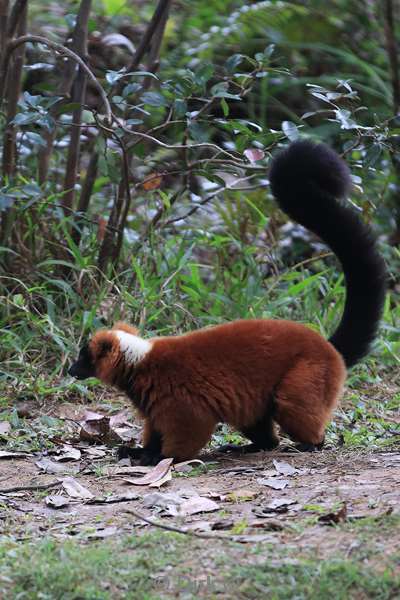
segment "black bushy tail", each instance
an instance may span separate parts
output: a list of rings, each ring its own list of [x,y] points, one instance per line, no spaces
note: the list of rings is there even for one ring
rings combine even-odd
[[[350,171],[344,161],[332,150],[323,144],[318,144],[308,141],[295,141],[273,159],[270,171],[270,182],[272,191],[281,209],[292,219],[319,236],[332,250],[340,260],[345,275],[347,292],[344,312],[338,328],[329,340],[343,357],[347,367],[351,367],[368,353],[369,347],[375,337],[383,308],[386,288],[386,268],[383,260],[377,251],[375,237],[369,227],[362,222],[354,210],[341,204],[337,199],[348,195],[351,185]]]

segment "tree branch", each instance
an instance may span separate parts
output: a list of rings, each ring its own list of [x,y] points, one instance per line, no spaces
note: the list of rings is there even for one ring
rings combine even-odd
[[[0,0],[0,55],[2,58],[8,37],[7,33],[8,29],[8,25],[9,15],[8,17],[9,9],[9,0]]]
[[[82,188],[77,209],[78,213],[84,215],[87,211],[89,206],[90,200],[97,174],[98,162],[99,156],[97,152],[92,152],[87,169],[86,176]],[[77,246],[79,245],[81,237],[81,230],[85,217],[78,218],[77,228],[72,231],[72,238]]]
[[[216,539],[241,543],[254,541],[255,542],[260,539],[260,535],[248,536],[234,535],[209,532],[200,532],[186,528],[182,528],[162,522],[146,516],[140,512],[134,509],[125,509],[124,512],[130,514],[152,526],[168,531],[186,535],[203,539]]]
[[[9,64],[12,53],[20,46],[29,43],[38,43],[46,46],[62,55],[72,59],[81,67],[100,94],[106,114],[106,122],[111,123],[112,119],[112,110],[105,91],[95,76],[85,62],[79,56],[64,45],[54,42],[44,37],[35,35],[24,35],[9,42],[6,48],[0,81],[0,108],[3,102],[5,85],[5,77],[8,71]]]
[[[25,56],[25,49],[21,47],[13,58],[13,76],[10,80],[7,86],[7,109],[6,124],[4,132],[2,166],[3,183],[10,180],[15,174],[17,161],[16,132],[16,128],[13,122],[17,112],[17,105],[21,90],[21,84],[24,60]],[[15,219],[15,211],[13,207],[10,207],[1,214],[1,229],[0,238],[2,244],[7,244],[11,235],[12,230]],[[26,32],[27,20],[27,3],[19,15],[18,26],[18,33],[23,36]],[[2,58],[2,66],[6,59],[8,44],[6,44]],[[6,87],[7,76],[7,72],[3,70],[2,83]]]
[[[15,35],[20,17],[22,12],[24,11],[27,6],[27,0],[16,0],[12,8],[8,22],[7,32],[7,36],[10,40]]]
[[[72,125],[79,125],[71,128],[70,140],[68,150],[66,170],[64,184],[64,193],[62,200],[63,207],[73,208],[75,193],[75,188],[79,164],[81,130],[79,126],[81,123],[82,117],[83,104],[85,99],[87,76],[86,72],[80,67],[74,83],[72,97],[72,102],[78,105],[73,111],[72,120]],[[74,31],[73,46],[73,50],[82,60],[87,61],[87,37],[88,23],[91,6],[91,0],[82,0],[78,13],[76,26]]]
[[[163,19],[167,19],[172,0],[159,0],[158,4],[146,30],[136,50],[134,57],[128,67],[128,72],[136,69],[139,65],[143,57],[146,53],[148,51],[149,45],[154,33]]]
[[[119,138],[112,129],[108,129],[122,149],[122,176],[106,229],[105,235],[100,250],[98,264],[100,271],[104,271],[111,257],[115,265],[121,249],[126,221],[132,201],[129,176],[132,157],[127,155],[125,140]],[[149,52],[149,61],[148,70],[154,69],[157,61],[161,43],[168,15],[169,8],[172,0],[160,0],[141,40],[132,61],[128,67],[128,72],[136,69],[145,54]],[[119,231],[116,237],[112,234],[111,227],[116,227]],[[153,47],[149,46],[154,35],[157,38]],[[123,127],[118,119],[113,115],[118,126]],[[124,130],[130,134],[131,130]],[[101,123],[100,127],[104,127]]]
[[[396,39],[394,12],[392,0],[384,0],[383,10],[384,14],[384,27],[386,42],[386,47],[391,70],[392,88],[394,111],[395,115],[399,112],[400,106],[400,85],[399,64],[398,51]]]
[[[69,48],[87,62],[87,34],[88,22],[91,5],[91,0],[84,0],[80,5],[75,26],[72,35],[71,42],[67,42]],[[61,79],[58,86],[57,95],[65,97],[69,99],[71,92],[71,87],[76,79],[82,80],[74,86],[73,94],[77,96],[79,89],[82,90],[82,81],[85,81],[84,87],[86,88],[86,76],[80,68],[78,75],[75,61],[69,58],[63,66]],[[41,185],[46,181],[48,173],[50,160],[57,132],[57,128],[55,125],[52,130],[43,134],[46,142],[46,146],[39,149],[38,167],[39,177],[39,185]],[[71,126],[81,126],[81,114],[82,110],[79,106],[73,113]],[[50,114],[54,117],[59,109],[58,103],[49,110]],[[71,189],[73,186],[64,185],[65,189]],[[79,99],[73,98],[71,101],[79,103]],[[85,93],[82,96],[83,103]]]

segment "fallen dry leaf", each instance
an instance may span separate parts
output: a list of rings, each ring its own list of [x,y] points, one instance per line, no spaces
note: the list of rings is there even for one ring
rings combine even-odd
[[[199,496],[194,496],[178,505],[173,504],[167,506],[167,514],[174,516],[188,516],[203,512],[211,512],[219,510],[220,506],[215,502],[211,499]]]
[[[170,505],[178,505],[184,502],[184,498],[180,495],[176,493],[171,492],[169,493],[153,492],[143,496],[143,506],[147,508],[151,508],[156,507],[165,509]]]
[[[153,467],[136,465],[132,466],[130,464],[130,459],[126,459],[129,461],[129,466],[121,465],[121,461],[115,466],[111,466],[105,469],[106,474],[110,477],[123,475],[140,474],[146,474],[150,472]]]
[[[280,543],[277,538],[271,536],[266,534],[252,534],[248,535],[235,535],[235,541],[241,543],[249,543],[254,544],[262,542],[267,542],[271,544],[276,544]]]
[[[298,470],[289,464],[285,462],[280,462],[274,459],[273,462],[274,466],[278,473],[287,476],[294,475],[292,474],[298,473]]]
[[[258,517],[257,520],[248,520],[248,526],[251,527],[265,529],[271,531],[280,531],[284,529],[284,525],[276,519],[269,518],[262,521]],[[259,517],[267,516],[259,514]]]
[[[25,452],[2,451],[0,449],[0,459],[19,458],[24,458],[32,456],[32,454]]]
[[[287,504],[282,504],[273,508],[273,506],[258,506],[252,509],[255,516],[262,519],[274,517],[277,515],[284,514],[288,512],[290,506],[290,511],[296,511],[300,510],[300,506],[295,502],[288,501],[290,502]]]
[[[118,442],[129,443],[133,441],[136,437],[136,432],[135,430],[132,426],[128,425],[130,426],[119,427],[115,427],[111,429]]]
[[[81,448],[81,451],[90,456],[94,458],[101,458],[107,455],[106,449],[105,449],[98,447],[88,447],[84,448]]]
[[[258,484],[272,488],[277,490],[281,490],[285,488],[286,488],[289,483],[289,481],[284,479],[274,478],[258,478],[257,481]]]
[[[263,477],[261,478],[267,478],[276,477],[280,474],[275,470],[277,469],[269,469],[263,471],[259,474]]]
[[[270,502],[264,507],[267,509],[272,510],[277,512],[281,512],[282,507],[288,507],[288,506],[296,503],[296,500],[289,499],[283,498],[276,498]]]
[[[141,477],[135,479],[129,478],[123,478],[123,482],[124,481],[133,485],[149,485],[154,483],[164,478],[169,471],[170,471],[173,460],[173,458],[167,458],[162,460],[145,475]]]
[[[172,474],[171,469],[167,471],[163,477],[154,482],[149,484],[149,487],[159,488],[165,484],[172,480]]]
[[[203,466],[206,471],[207,467],[206,465],[202,460],[198,459],[191,459],[174,465],[174,470],[178,472],[189,472],[193,470],[193,465]]]
[[[69,496],[76,498],[84,499],[85,500],[93,498],[94,496],[88,489],[84,487],[75,479],[71,477],[65,477],[61,482],[63,487]]]
[[[333,511],[329,513],[319,516],[318,519],[319,522],[326,525],[331,525],[339,523],[346,521],[347,517],[347,506],[344,502],[341,507],[337,511]]]
[[[110,429],[110,417],[89,411],[85,412],[85,418],[80,422],[81,428],[79,434],[81,440],[94,442],[104,440],[109,433]]]
[[[127,412],[124,411],[110,417],[102,414],[90,411],[86,411],[83,418],[80,422],[80,427],[79,436],[82,441],[114,443],[124,442],[124,443],[132,441],[135,436],[135,431],[131,424],[127,422]]]
[[[113,536],[114,535],[118,532],[118,528],[115,526],[112,526],[104,528],[100,528],[94,532],[88,533],[86,537],[92,539],[102,539]]]
[[[10,422],[6,421],[1,421],[0,424],[0,436],[5,436],[9,434],[11,430],[11,426]]]
[[[229,502],[242,502],[251,500],[255,498],[259,495],[259,491],[244,488],[233,490],[233,491],[225,495],[221,496],[221,500]]]
[[[49,495],[44,498],[45,502],[49,507],[57,509],[62,508],[69,505],[70,500],[67,497],[59,495]]]
[[[214,528],[212,523],[208,521],[202,520],[197,520],[191,523],[185,524],[185,529],[191,531],[211,532]]]
[[[264,506],[260,507],[256,507],[252,510],[257,517],[265,518],[264,517],[275,514],[282,514],[288,512],[289,508],[287,507],[297,504],[296,500],[287,499],[283,498],[278,498],[273,500]]]
[[[219,520],[213,523],[212,526],[212,530],[226,530],[230,529],[234,527],[235,523],[232,519],[227,519],[223,520]]]
[[[56,456],[54,456],[54,460],[60,462],[73,460],[74,461],[81,459],[81,453],[79,449],[74,447],[70,445],[64,444],[59,450]]]
[[[125,424],[129,426],[129,419],[131,415],[129,411],[125,410],[124,410],[110,417],[110,427],[114,428]]]
[[[46,457],[43,457],[37,461],[35,461],[35,465],[41,470],[46,473],[57,474],[65,473],[69,470],[62,465]]]

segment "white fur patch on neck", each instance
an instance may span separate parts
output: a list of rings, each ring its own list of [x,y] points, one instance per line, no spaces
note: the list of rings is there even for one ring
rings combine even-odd
[[[134,365],[140,362],[150,350],[152,346],[150,342],[132,334],[119,330],[114,331],[114,332],[119,341],[120,347],[120,351],[124,354],[126,363],[130,365]]]

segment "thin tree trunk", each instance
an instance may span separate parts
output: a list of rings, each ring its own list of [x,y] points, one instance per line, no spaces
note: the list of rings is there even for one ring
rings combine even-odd
[[[72,102],[78,104],[77,108],[73,111],[71,131],[67,157],[66,173],[64,183],[64,192],[61,204],[66,209],[72,209],[74,204],[75,194],[75,188],[77,181],[79,163],[80,155],[81,121],[86,88],[86,74],[80,69],[74,84],[72,94]],[[66,214],[71,214],[69,210]]]
[[[400,108],[400,71],[399,64],[398,47],[396,39],[394,7],[392,0],[384,0],[383,5],[383,17],[386,48],[388,59],[390,66],[392,87],[393,109],[394,115],[398,115]],[[397,149],[392,152],[391,158],[394,172],[396,179],[396,187],[393,193],[396,204],[396,213],[395,217],[396,223],[396,227],[390,239],[392,244],[396,246],[400,244],[400,162]]]
[[[9,7],[9,0],[0,0],[0,55],[1,59],[3,58],[4,50],[6,44],[7,38],[8,21]]]
[[[7,87],[7,122],[4,136],[3,159],[3,177],[8,179],[14,175],[16,170],[16,127],[12,124],[17,112],[17,104],[20,96],[22,84],[22,76],[25,53],[25,47],[17,48],[12,58],[11,69],[13,75]],[[27,22],[27,7],[25,3],[25,7],[20,15],[20,19],[18,25],[18,36],[25,35]]]
[[[13,38],[17,30],[18,23],[20,19],[21,14],[27,9],[27,0],[16,0],[12,8],[9,18],[7,28],[7,35],[8,39]]]
[[[3,184],[7,183],[15,176],[17,167],[16,129],[12,122],[17,112],[17,104],[20,96],[22,84],[22,76],[25,53],[25,45],[15,51],[12,58],[12,70],[13,76],[9,81],[6,94],[7,108],[6,124],[3,141],[3,153],[2,174]],[[11,207],[2,213],[1,230],[1,243],[5,245],[7,242],[11,233],[13,225],[15,210]],[[17,34],[22,36],[26,34],[27,22],[27,4],[26,2],[19,16],[17,27]],[[3,71],[3,77],[7,76]]]
[[[68,151],[66,171],[64,186],[64,193],[62,201],[62,206],[68,209],[72,209],[74,202],[80,154],[81,120],[83,107],[86,91],[86,85],[87,77],[85,72],[80,67],[73,87],[72,98],[72,102],[79,105],[73,112],[72,124],[70,140]],[[73,49],[82,59],[87,60],[87,47],[88,23],[91,6],[91,0],[82,0],[80,7],[74,32]]]
[[[116,265],[119,257],[122,245],[124,231],[132,199],[131,197],[129,175],[132,157],[127,155],[124,149],[123,153],[122,176],[106,229],[102,245],[99,252],[98,266],[100,271],[104,271],[107,267],[110,260]],[[157,68],[160,48],[172,0],[159,0],[158,4],[132,60],[127,71],[135,70],[139,65],[144,55],[148,55],[148,69]],[[117,228],[117,234],[113,231]]]
[[[80,68],[78,74],[76,63],[71,59],[67,59],[64,64],[62,78],[57,91],[58,95],[69,97],[72,89],[72,96],[71,101],[82,103],[84,100],[86,88],[86,77]],[[79,9],[76,22],[69,47],[84,60],[87,61],[87,38],[88,24],[91,8],[91,0],[82,0]],[[47,133],[45,137],[46,143],[46,147],[39,149],[39,165],[38,169],[39,185],[43,184],[47,179],[51,155],[52,153],[57,131],[56,125],[52,131]],[[68,163],[64,189],[69,189],[67,186],[76,179],[77,162],[75,158],[79,157],[79,145],[80,135],[75,135],[72,143],[73,132],[71,132],[71,157],[68,152]],[[73,114],[72,122],[80,124],[82,111],[79,107]],[[74,192],[73,189],[67,197],[65,207],[72,203],[74,196]],[[59,107],[55,106],[53,111],[57,111]]]
[[[77,212],[84,215],[88,210],[89,205],[95,181],[96,181],[98,166],[98,159],[99,157],[97,152],[93,151],[91,155],[87,170],[85,179],[82,188],[77,209]],[[76,224],[77,227],[72,231],[72,238],[77,246],[79,245],[82,235],[82,230],[85,220],[82,218],[78,217]]]

